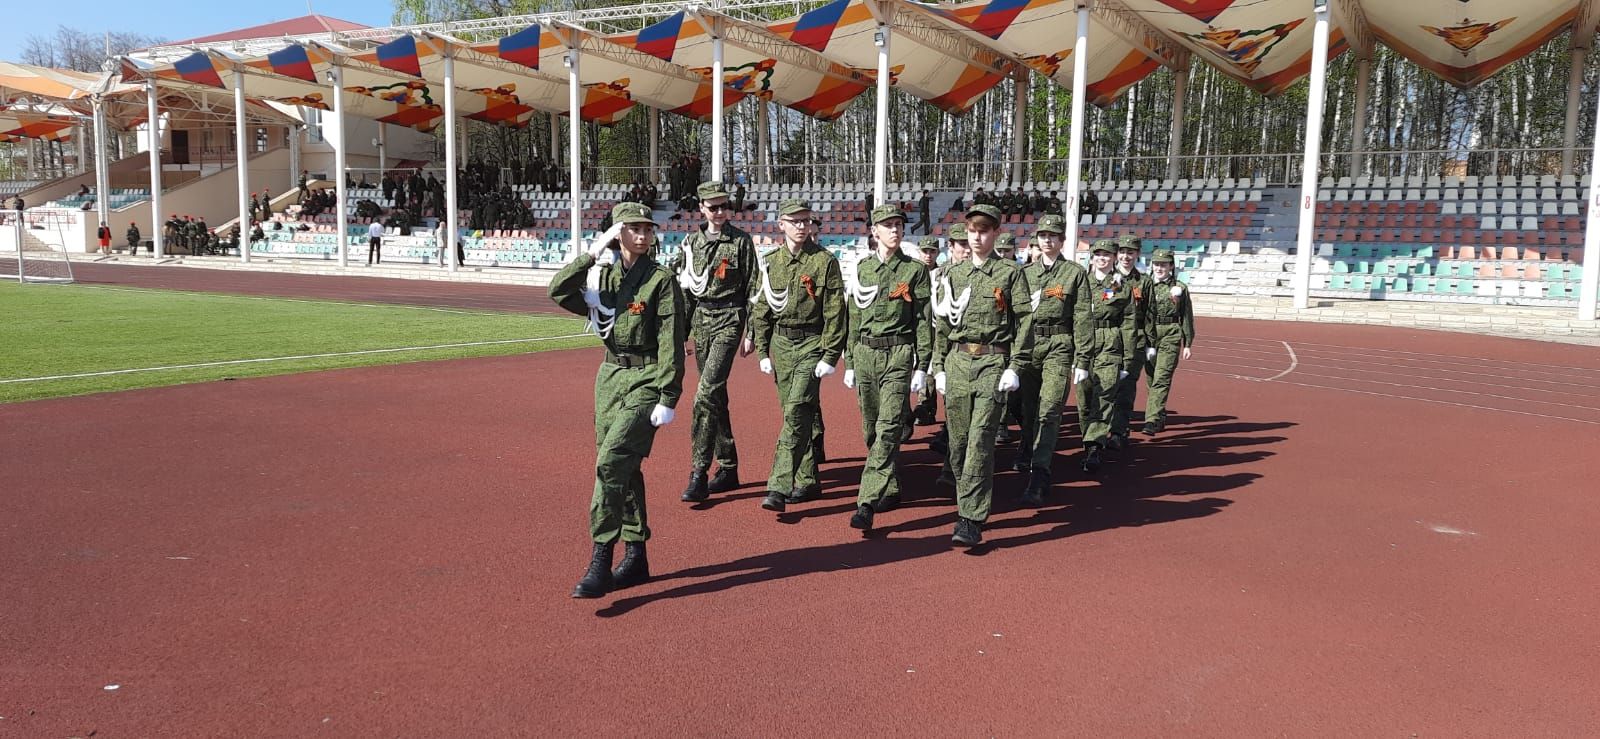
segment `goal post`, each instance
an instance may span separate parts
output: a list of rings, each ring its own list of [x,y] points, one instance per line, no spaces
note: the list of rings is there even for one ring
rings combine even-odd
[[[49,217],[16,210],[0,210],[0,280],[12,280],[24,283],[70,283],[74,281],[71,262],[62,238],[64,231],[59,223],[52,224]]]

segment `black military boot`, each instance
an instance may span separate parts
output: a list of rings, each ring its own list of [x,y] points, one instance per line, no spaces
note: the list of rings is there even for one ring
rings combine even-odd
[[[1122,448],[1122,440],[1117,434],[1113,433],[1107,435],[1105,445],[1106,448],[1114,451]]]
[[[1101,456],[1099,444],[1090,444],[1086,445],[1084,457],[1082,463],[1082,468],[1083,472],[1091,474],[1096,472],[1099,468],[1101,464]]]
[[[613,557],[613,544],[594,543],[591,561],[585,574],[572,593],[572,598],[598,598],[604,596],[613,589],[613,579],[611,568]]]
[[[1013,435],[1008,424],[1002,423],[999,427],[996,434],[995,441],[997,445],[1010,443],[1013,439]]]
[[[761,502],[761,507],[767,510],[781,513],[785,511],[786,507],[786,495],[781,492],[769,490],[767,494]]]
[[[625,542],[623,558],[619,564],[611,573],[613,581],[612,590],[619,590],[648,582],[650,575],[645,542]]]
[[[815,500],[820,496],[821,488],[820,484],[815,484],[792,488],[785,501],[790,504],[795,504],[807,502]]]
[[[1028,472],[1031,468],[1031,454],[1026,454],[1020,449],[1012,460],[1011,469],[1017,472]]]
[[[720,467],[709,481],[708,488],[711,493],[722,493],[736,489],[740,486],[737,468]]]
[[[955,527],[952,542],[957,545],[970,547],[978,545],[982,541],[981,526],[978,522],[959,516]]]
[[[948,437],[948,429],[946,428],[936,433],[929,441],[929,448],[941,455],[947,455],[949,450]]]
[[[692,470],[689,479],[688,485],[680,497],[683,502],[698,502],[706,500],[709,494],[707,483],[707,476],[705,472],[700,470]]]
[[[874,505],[875,511],[879,513],[889,512],[898,508],[901,502],[901,497],[897,494],[891,494],[879,499]]]
[[[1158,423],[1151,421],[1145,423],[1142,428],[1142,433],[1148,436],[1153,436],[1159,433]]]
[[[1021,497],[1022,504],[1029,507],[1037,507],[1043,505],[1045,492],[1050,484],[1049,475],[1047,471],[1035,469],[1031,471],[1030,480]]]
[[[849,525],[853,528],[865,531],[872,529],[874,513],[872,506],[863,504],[859,506],[849,521]]]

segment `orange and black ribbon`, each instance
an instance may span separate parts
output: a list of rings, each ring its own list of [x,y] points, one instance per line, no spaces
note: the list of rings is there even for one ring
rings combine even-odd
[[[1008,303],[1005,297],[1003,288],[994,288],[994,296],[995,306],[997,313],[1004,313],[1008,311]]]
[[[902,299],[906,302],[912,302],[912,297],[910,292],[908,283],[901,282],[888,294],[888,298],[892,300],[897,298]]]
[[[1137,301],[1143,299],[1142,292],[1138,284],[1134,284],[1132,288],[1132,295],[1133,299]]]
[[[721,260],[715,274],[718,280],[724,280],[726,276],[728,265],[728,260],[725,256]]]
[[[800,281],[805,289],[808,296],[814,299],[816,296],[814,279],[809,275],[800,275]]]
[[[1058,285],[1054,285],[1047,288],[1043,291],[1044,296],[1058,299],[1064,301],[1066,294],[1064,286]]]
[[[642,315],[646,307],[645,303],[641,301],[642,302],[629,302],[628,309],[631,315]]]

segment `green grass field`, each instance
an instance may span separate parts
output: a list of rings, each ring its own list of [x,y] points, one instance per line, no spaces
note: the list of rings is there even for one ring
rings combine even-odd
[[[584,323],[578,318],[396,306],[73,285],[25,285],[0,282],[0,403],[146,387],[415,361],[513,354],[597,344],[593,336],[565,338],[582,332]],[[72,378],[17,382],[21,379],[240,360],[411,348],[441,347],[376,353],[155,370]],[[510,343],[440,347],[446,345],[497,341]]]

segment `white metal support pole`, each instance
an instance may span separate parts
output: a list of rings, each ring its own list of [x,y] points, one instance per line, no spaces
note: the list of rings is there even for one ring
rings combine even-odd
[[[1014,101],[1011,181],[1018,186],[1025,180],[1023,159],[1026,155],[1027,134],[1025,130],[1030,78],[1026,68],[1019,68],[1015,81]]]
[[[111,156],[107,140],[107,125],[103,100],[97,94],[93,99],[93,120],[96,204],[100,222],[109,224],[110,191],[109,186],[109,168]]]
[[[873,205],[883,205],[886,200],[889,124],[888,119],[890,84],[890,48],[892,37],[892,29],[886,19],[878,25],[874,38],[878,53],[877,62],[875,129],[873,171]]]
[[[1310,307],[1309,298],[1317,192],[1328,50],[1329,24],[1328,0],[1314,0],[1315,21],[1312,57],[1309,78],[1310,87],[1307,108],[1296,258],[1296,270],[1293,280],[1295,309],[1306,309]]]
[[[386,134],[387,124],[378,121],[377,130],[377,136],[378,174],[380,179],[387,170],[386,161]],[[447,55],[446,60],[450,59]]]
[[[1089,0],[1077,0],[1077,20],[1072,58],[1073,62],[1073,84],[1071,101],[1070,136],[1067,181],[1067,196],[1064,213],[1066,225],[1064,245],[1075,254],[1078,250],[1080,229],[1079,216],[1080,193],[1082,180],[1083,136],[1085,108],[1089,24],[1091,10]]]
[[[249,185],[246,108],[245,107],[245,76],[237,65],[234,70],[235,82],[234,89],[237,192],[239,243],[239,250],[241,261],[246,263],[250,262],[250,232]]]
[[[757,170],[760,182],[767,183],[772,181],[770,165],[771,161],[770,151],[769,112],[769,102],[758,97],[755,101],[757,108],[756,124],[757,128]]]
[[[1175,180],[1179,178],[1180,170],[1180,159],[1184,137],[1184,118],[1189,70],[1187,66],[1173,71],[1174,88],[1170,127],[1168,179]]]
[[[724,149],[725,121],[724,102],[725,98],[724,73],[724,46],[720,22],[713,18],[712,25],[712,112],[711,157],[711,180],[719,182],[723,180],[724,172]]]
[[[1359,58],[1357,64],[1355,103],[1352,118],[1351,158],[1349,176],[1354,177],[1359,176],[1365,169],[1365,132],[1370,92],[1370,83],[1372,63],[1370,58]]]
[[[659,161],[660,118],[658,109],[651,107],[646,107],[649,132],[647,176],[649,183],[658,183]]]
[[[554,167],[556,163],[557,152],[560,148],[561,139],[559,114],[554,113],[549,114],[550,130],[550,138],[548,150],[545,157],[550,166]]]
[[[1565,175],[1573,172],[1577,132],[1582,98],[1581,94],[1586,52],[1584,48],[1572,48],[1571,53],[1571,64],[1567,90],[1565,127],[1564,128],[1561,173]]]
[[[306,128],[298,125],[288,127],[289,145],[289,181],[284,187],[285,192],[298,187],[299,174],[302,169],[301,152],[301,140]]]
[[[164,256],[164,238],[161,218],[162,168],[160,155],[161,139],[157,101],[158,93],[155,79],[151,78],[146,81],[148,154],[150,171],[151,232],[154,258],[159,259]]]
[[[346,157],[348,142],[344,111],[344,96],[342,66],[335,64],[331,69],[333,88],[335,138],[334,145],[335,163],[333,175],[336,187],[336,205],[337,253],[340,267],[348,267],[349,240],[347,233],[348,211],[347,213]]]
[[[569,147],[569,177],[570,207],[569,222],[572,258],[581,253],[581,191],[582,187],[580,154],[581,118],[581,86],[579,76],[580,50],[577,46],[571,46],[564,58],[568,66],[569,96]]]
[[[1600,204],[1600,171],[1600,133],[1596,133],[1591,164],[1584,252],[1578,315],[1580,320],[1595,320],[1597,316],[1597,292],[1600,288]],[[1600,126],[1600,105],[1596,105],[1596,122]]]
[[[84,127],[80,124],[74,129],[74,135],[76,139],[76,160],[74,168],[74,174],[80,175],[87,172],[87,164],[89,148],[88,141],[89,137],[85,135]]]
[[[459,227],[457,170],[459,156],[456,129],[453,47],[446,47],[443,60],[444,70],[445,162],[445,235],[444,252],[449,271],[454,272],[459,268],[457,257],[457,242],[460,238]]]

